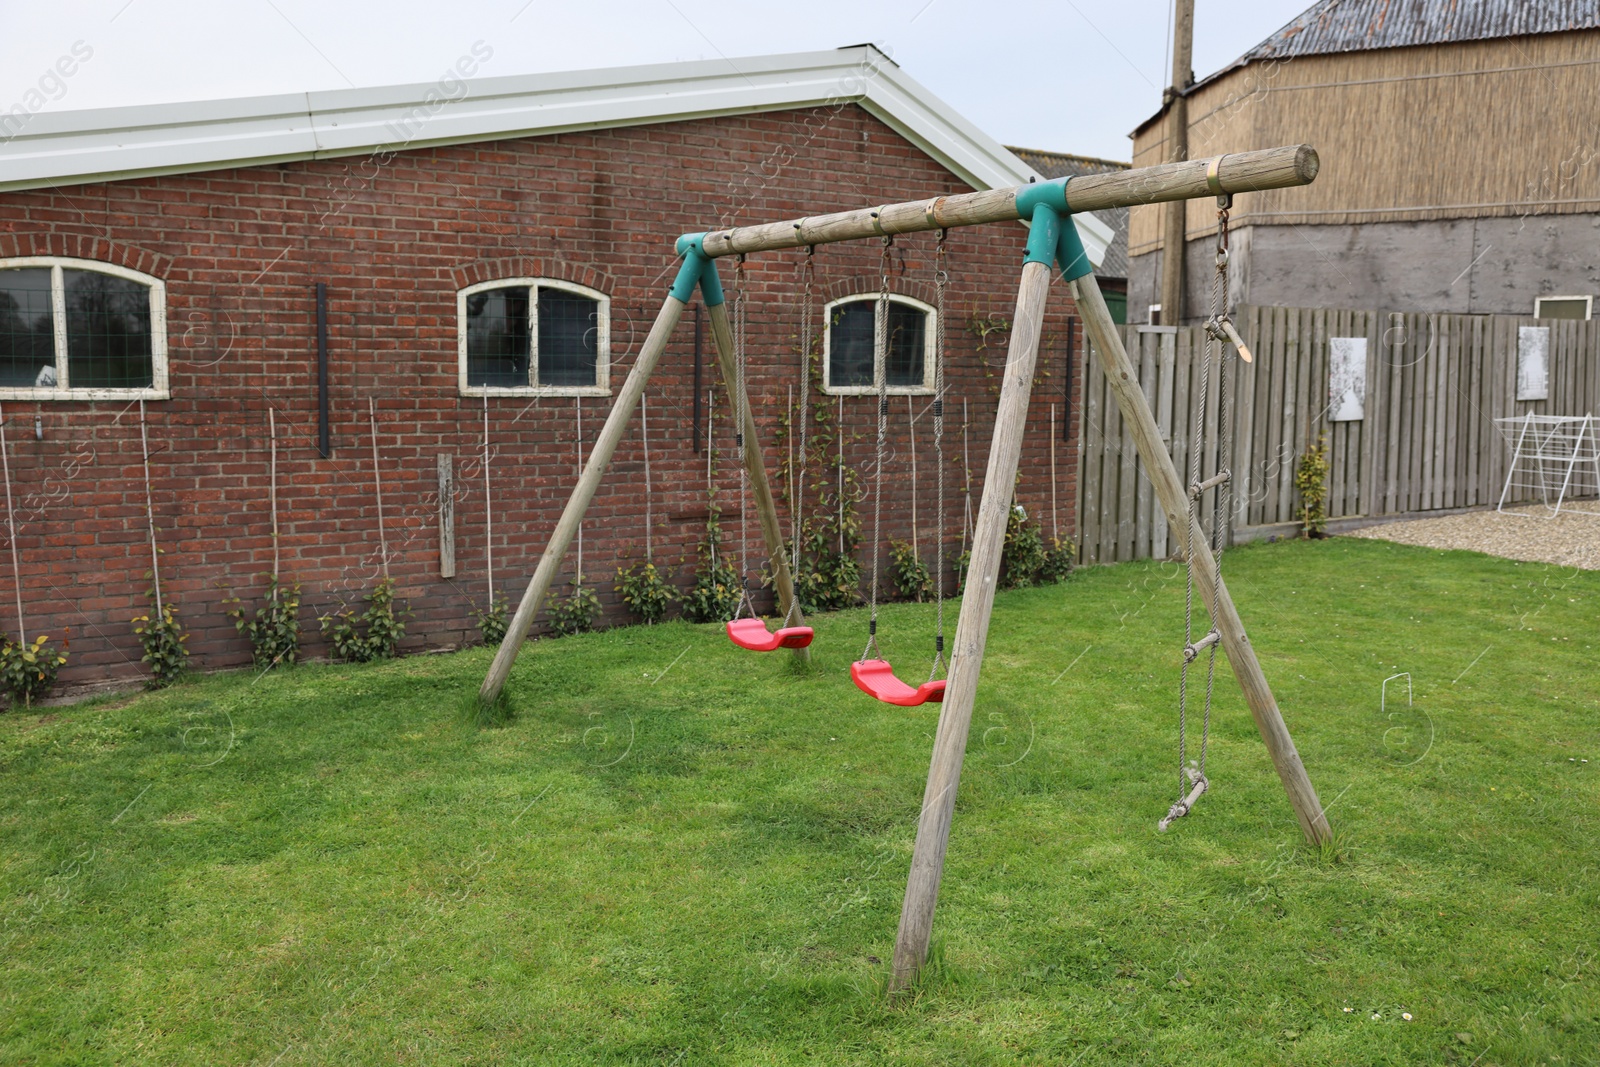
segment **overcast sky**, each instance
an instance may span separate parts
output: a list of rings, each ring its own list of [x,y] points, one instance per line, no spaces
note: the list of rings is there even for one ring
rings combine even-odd
[[[479,40],[493,50],[484,74],[501,75],[814,50],[871,41],[883,48],[911,76],[1002,143],[1128,160],[1132,127],[1156,110],[1167,78],[1171,0],[1012,0],[801,0],[780,5],[692,0],[65,0],[31,4],[7,0],[0,43],[0,111],[8,109],[45,81],[49,111],[431,81]],[[1224,65],[1308,7],[1311,0],[1197,0],[1194,69],[1200,77]],[[91,55],[66,79],[51,74],[51,67],[74,51]]]

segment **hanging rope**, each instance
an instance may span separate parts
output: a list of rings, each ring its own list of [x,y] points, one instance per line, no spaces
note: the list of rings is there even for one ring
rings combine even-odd
[[[1194,574],[1192,558],[1202,536],[1201,502],[1206,491],[1214,488],[1209,543],[1214,559],[1212,604],[1220,599],[1221,563],[1231,508],[1231,459],[1230,361],[1223,343],[1235,335],[1227,319],[1230,195],[1219,196],[1216,266],[1212,284],[1210,315],[1205,324],[1207,337],[1201,369],[1195,433],[1192,438],[1189,468],[1185,604],[1185,644],[1180,672],[1178,762],[1178,799],[1158,826],[1163,831],[1174,820],[1188,814],[1197,798],[1209,789],[1206,769],[1219,637],[1214,613],[1207,613],[1208,632],[1197,641],[1193,629]],[[1198,761],[1190,763],[1187,751],[1187,705],[1189,668],[1203,650],[1206,654],[1206,678],[1201,740]],[[1217,417],[1220,440],[1213,477],[1204,478],[1210,368],[1213,361],[1219,364]]]
[[[798,377],[799,405],[797,434],[799,455],[792,497],[792,523],[790,557],[791,572],[797,571],[802,557],[803,504],[807,466],[810,385],[809,366],[812,344],[814,289],[814,246],[808,248],[803,267],[803,301],[801,314]],[[800,617],[800,599],[798,589],[791,599],[785,623],[792,626]]]
[[[934,371],[933,429],[937,474],[936,519],[936,563],[935,567],[936,615],[935,657],[930,668],[929,681],[934,680],[942,667],[946,667],[944,652],[945,643],[943,593],[944,567],[945,463],[943,444],[944,423],[945,317],[945,298],[948,276],[946,264],[946,245],[947,231],[941,229],[936,248],[935,290],[936,344]]]
[[[747,403],[745,373],[746,358],[745,353],[747,316],[745,255],[740,254],[736,269],[734,319],[735,405],[735,430],[734,437],[739,470],[739,570],[741,589],[740,600],[735,613],[735,619],[743,617],[747,609],[752,617],[756,616],[751,594],[747,514],[748,478],[744,434],[747,417]]]
[[[871,591],[868,641],[860,658],[862,662],[879,657],[876,638],[878,615],[878,600],[881,547],[881,520],[884,466],[889,406],[887,387],[887,359],[890,258],[894,237],[885,235],[880,261],[880,290],[875,309],[874,351],[873,366],[878,385],[878,413],[875,456]]]

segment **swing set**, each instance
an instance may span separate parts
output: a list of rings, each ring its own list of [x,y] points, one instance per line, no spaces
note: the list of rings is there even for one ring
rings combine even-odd
[[[944,661],[942,596],[934,664],[929,681],[915,688],[899,679],[877,650],[877,554],[867,646],[850,671],[857,686],[878,699],[904,706],[936,701],[942,704],[893,956],[891,990],[909,986],[926,959],[966,743],[971,724],[1052,273],[1067,283],[1090,340],[1102,357],[1106,378],[1187,563],[1186,626],[1180,694],[1180,795],[1160,827],[1188,813],[1208,787],[1204,763],[1216,649],[1224,651],[1306,838],[1317,845],[1331,840],[1330,827],[1218,568],[1216,554],[1224,544],[1229,480],[1225,399],[1218,419],[1224,438],[1219,473],[1206,481],[1181,482],[1076,231],[1072,213],[1215,196],[1219,205],[1219,252],[1208,348],[1226,376],[1232,348],[1246,362],[1250,357],[1225,313],[1227,211],[1233,194],[1309,185],[1319,169],[1315,150],[1299,145],[954,195],[758,225],[682,235],[675,244],[681,267],[587,460],[478,693],[485,706],[498,701],[510,669],[675,327],[697,290],[707,309],[722,378],[734,401],[742,483],[757,511],[783,626],[770,631],[749,603],[750,553],[740,562],[745,588],[729,636],[738,646],[764,652],[786,647],[805,657],[813,637],[797,603],[787,553],[744,385],[742,262],[748,254],[878,237],[887,244],[897,234],[940,231],[940,301],[943,297],[943,234],[954,227],[1022,220],[1029,227],[981,501],[971,530],[969,566],[946,679],[936,678]],[[1207,654],[1206,719],[1198,765],[1184,765],[1189,665]],[[888,403],[880,365],[874,527],[879,532]],[[737,326],[731,322],[715,260],[740,256]],[[943,515],[943,336],[940,332],[933,407]],[[884,359],[888,280],[885,268],[875,338],[875,361]],[[1196,638],[1192,603],[1197,590],[1209,620],[1205,634]],[[1212,505],[1211,537],[1201,536],[1202,503],[1209,492]],[[811,274],[808,254],[805,323],[809,319]],[[802,403],[809,387],[802,350]]]

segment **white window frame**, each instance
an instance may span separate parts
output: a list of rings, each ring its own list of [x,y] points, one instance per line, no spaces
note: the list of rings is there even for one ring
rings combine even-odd
[[[113,264],[58,256],[34,256],[0,259],[0,269],[47,267],[51,269],[52,320],[58,385],[50,387],[0,386],[0,400],[124,400],[131,399],[170,400],[166,322],[166,292],[164,282],[152,276]],[[147,287],[150,300],[152,385],[147,387],[116,388],[112,387],[72,388],[68,369],[66,307],[63,269],[73,269],[105,274],[133,281]]]
[[[875,329],[876,325],[876,305],[879,299],[878,294],[868,293],[843,297],[826,304],[824,310],[823,353],[823,382],[824,392],[831,395],[876,395],[885,370],[883,357],[875,354],[873,384],[869,386],[835,386],[831,381],[831,338],[834,309],[847,303],[870,302],[875,305]],[[932,395],[934,391],[934,365],[937,353],[937,310],[930,304],[908,296],[891,293],[889,299],[891,304],[901,304],[922,312],[925,320],[924,339],[924,368],[923,381],[920,386],[890,385],[887,391],[889,395]]]
[[[611,391],[609,377],[610,349],[610,298],[604,293],[579,284],[551,278],[513,277],[478,283],[459,290],[457,296],[458,344],[458,389],[461,396],[609,396]],[[543,386],[535,384],[538,380],[538,301],[536,292],[530,294],[529,309],[530,363],[528,386],[489,386],[468,384],[467,298],[481,291],[519,287],[532,289],[545,288],[562,290],[597,301],[596,383],[591,386]]]
[[[1534,302],[1534,317],[1543,319],[1542,306],[1546,301],[1583,301],[1585,309],[1583,319],[1570,321],[1590,321],[1593,317],[1593,295],[1576,294],[1572,295],[1553,295],[1542,297],[1537,297]]]

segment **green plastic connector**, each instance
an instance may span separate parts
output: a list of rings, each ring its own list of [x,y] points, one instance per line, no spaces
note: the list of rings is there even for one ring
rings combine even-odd
[[[1062,220],[1057,241],[1055,257],[1063,280],[1068,282],[1092,273],[1093,268],[1071,216],[1067,215]]]
[[[701,289],[704,302],[708,307],[720,305],[726,300],[713,259],[705,255],[703,248],[704,232],[683,234],[675,242],[675,250],[683,259],[683,263],[674,282],[669,291],[670,295],[685,303],[691,299],[697,286]]]
[[[696,289],[699,284],[705,267],[708,261],[699,250],[692,250],[684,256],[677,275],[669,291],[670,295],[686,304],[691,300]]]
[[[1031,226],[1027,242],[1024,263],[1041,263],[1048,266],[1055,260],[1061,225],[1061,215],[1049,204],[1041,202],[1034,206],[1031,217]]]
[[[1069,213],[1066,196],[1066,187],[1071,178],[1061,178],[1049,181],[1033,183],[1023,187],[1018,192],[1016,198],[1017,218],[1025,220],[1033,219],[1035,208],[1042,204],[1050,207],[1060,214]]]
[[[715,259],[705,258],[700,277],[700,286],[703,301],[708,308],[724,304],[725,298]]]

